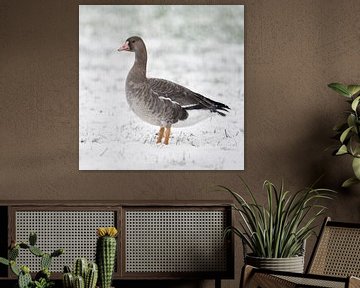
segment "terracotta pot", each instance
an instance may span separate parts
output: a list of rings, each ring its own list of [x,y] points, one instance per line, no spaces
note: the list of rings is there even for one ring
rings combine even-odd
[[[246,255],[245,259],[245,263],[252,266],[260,268],[278,271],[282,271],[302,273],[304,272],[304,256],[298,256],[286,258],[269,258],[257,257],[249,255]]]

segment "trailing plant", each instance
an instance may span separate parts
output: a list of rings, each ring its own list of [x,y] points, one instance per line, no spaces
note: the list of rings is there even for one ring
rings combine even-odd
[[[112,276],[114,269],[116,254],[116,237],[118,233],[116,227],[102,227],[97,229],[97,234],[98,236],[96,250],[96,259],[99,270],[99,286],[102,288],[110,288],[111,286]]]
[[[73,274],[71,271],[70,267],[66,266],[64,267],[63,280],[63,288],[95,288],[97,283],[98,275],[98,268],[96,263],[91,262],[89,263],[86,258],[77,258],[74,264]]]
[[[263,185],[267,195],[267,201],[266,206],[261,205],[256,199],[254,194],[245,182],[241,179],[245,187],[245,191],[250,197],[252,201],[246,201],[245,198],[238,193],[224,186],[220,186],[222,190],[229,192],[234,198],[236,202],[233,207],[240,215],[239,227],[232,226],[225,229],[225,235],[231,232],[241,238],[244,244],[248,246],[252,253],[252,256],[258,257],[275,258],[287,258],[301,255],[305,241],[314,233],[316,219],[323,215],[326,207],[318,204],[318,200],[325,199],[332,199],[331,195],[335,192],[327,189],[304,188],[295,193],[285,190],[283,183],[278,189],[271,181],[266,180]]]
[[[43,252],[40,248],[36,246],[37,238],[36,233],[30,233],[29,239],[29,243],[21,242],[18,243],[14,242],[11,243],[8,253],[8,259],[0,257],[0,263],[10,266],[12,271],[18,278],[18,288],[48,288],[53,286],[54,284],[50,279],[51,274],[49,269],[53,258],[62,255],[64,251],[63,249],[58,249],[51,253],[47,253]],[[31,276],[29,267],[25,265],[21,266],[17,264],[16,260],[19,255],[20,249],[27,250],[34,255],[40,258],[40,265],[41,269],[35,276],[34,281]]]
[[[354,177],[352,177],[343,182],[342,187],[348,187],[354,184],[360,183],[360,108],[359,104],[360,100],[360,85],[346,85],[339,83],[332,83],[327,86],[339,94],[347,98],[347,101],[350,105],[350,110],[346,112],[347,116],[346,122],[340,124],[334,127],[334,130],[336,133],[335,137],[339,140],[339,144],[333,154],[337,156],[344,155],[348,154],[352,156],[352,166],[354,174]]]

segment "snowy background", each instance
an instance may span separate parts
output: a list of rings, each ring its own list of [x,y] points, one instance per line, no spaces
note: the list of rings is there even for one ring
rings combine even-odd
[[[177,6],[105,5],[79,5],[79,170],[244,170],[244,83],[243,6],[209,6]],[[125,93],[125,80],[134,60],[134,53],[116,51],[128,38],[135,35],[142,37],[147,47],[148,54],[147,77],[162,78],[173,81],[207,97],[228,105],[231,109],[226,117],[215,115],[196,124],[185,128],[173,128],[169,145],[156,144],[156,134],[160,128],[144,122],[131,111],[127,103]]]

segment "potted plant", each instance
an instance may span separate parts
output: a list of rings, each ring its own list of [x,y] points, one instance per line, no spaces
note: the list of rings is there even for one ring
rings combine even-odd
[[[347,98],[347,101],[350,105],[350,109],[347,113],[347,117],[346,122],[337,125],[334,129],[337,133],[335,137],[339,140],[339,144],[333,154],[339,156],[349,154],[352,158],[352,166],[354,174],[354,177],[352,177],[343,182],[342,187],[347,187],[356,184],[360,183],[360,109],[359,105],[360,97],[360,85],[346,85],[339,83],[332,83],[327,86],[339,94]]]
[[[49,288],[54,286],[54,282],[50,280],[50,266],[54,257],[58,257],[64,253],[64,249],[58,249],[50,253],[46,253],[41,250],[36,244],[37,240],[37,235],[34,233],[30,233],[29,239],[29,243],[21,242],[17,243],[15,242],[11,243],[8,253],[8,259],[6,258],[0,257],[0,263],[5,265],[10,266],[11,271],[18,277],[18,288]],[[30,272],[30,268],[25,265],[19,265],[16,261],[20,253],[20,249],[27,250],[32,254],[40,258],[40,266],[41,270],[36,274],[33,280]]]
[[[285,190],[282,182],[279,189],[267,179],[264,183],[264,188],[267,194],[267,202],[265,206],[260,204],[256,199],[253,193],[243,180],[246,192],[250,197],[252,201],[248,201],[238,193],[224,186],[219,186],[230,193],[234,198],[237,203],[232,206],[240,216],[239,227],[232,226],[226,229],[226,234],[231,232],[240,237],[245,248],[244,253],[245,263],[253,266],[272,270],[296,272],[302,273],[304,268],[304,248],[305,242],[314,232],[316,226],[315,222],[324,212],[326,207],[317,203],[320,199],[331,199],[331,195],[334,191],[327,189],[315,189],[311,187],[302,189],[295,193]],[[250,249],[250,253],[246,252]]]
[[[99,288],[111,288],[112,277],[114,270],[115,263],[116,257],[116,251],[117,243],[116,239],[118,232],[115,227],[99,227],[97,230],[97,236],[98,236],[96,248],[96,260],[99,270]]]
[[[99,288],[114,288],[111,285],[116,259],[116,249],[117,243],[116,239],[118,232],[115,227],[99,227],[96,232],[98,237],[96,247],[96,263],[90,262],[85,258],[82,257],[75,260],[73,272],[69,266],[64,266],[63,281],[63,288],[95,288],[97,283]]]
[[[63,288],[73,288],[77,287],[82,288],[96,288],[96,285],[98,277],[98,268],[97,264],[93,262],[89,262],[86,258],[82,257],[81,258],[77,258],[75,262],[73,268],[73,272],[69,266],[64,266],[64,272],[62,278]]]

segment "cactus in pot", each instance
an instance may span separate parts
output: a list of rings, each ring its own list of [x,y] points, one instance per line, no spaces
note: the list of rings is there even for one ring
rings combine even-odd
[[[64,267],[63,280],[63,288],[95,288],[97,283],[98,275],[98,269],[97,264],[92,262],[88,263],[87,259],[83,258],[78,258],[74,264],[74,273],[72,273],[70,268],[67,266]]]
[[[114,269],[116,254],[116,245],[117,247],[116,237],[118,233],[116,227],[102,227],[97,229],[97,234],[98,236],[96,250],[96,260],[98,265],[99,271],[99,283],[100,288],[110,288],[111,286],[112,276]]]
[[[88,265],[88,269],[85,278],[85,287],[88,288],[95,288],[96,286],[97,281],[98,277],[98,267],[96,263],[91,263]]]
[[[74,277],[74,281],[73,285],[75,285],[72,287],[77,288],[85,288],[85,285],[84,280],[82,276],[77,275],[77,276]]]
[[[62,279],[63,283],[63,287],[66,288],[73,288],[74,284],[74,276],[71,272],[71,270],[67,265],[66,267],[65,265]]]
[[[20,272],[18,276],[18,284],[19,288],[27,288],[31,285],[32,281],[31,275],[30,274],[30,270],[28,266],[22,266],[20,270]]]
[[[81,276],[84,280],[85,278],[88,267],[88,262],[86,258],[78,258],[75,262],[74,272],[75,276]]]

